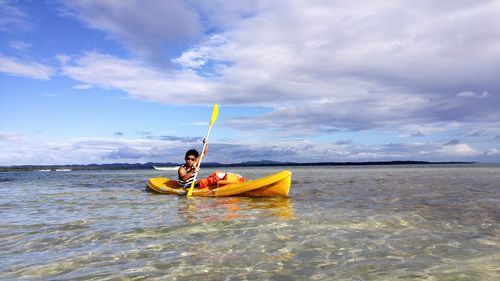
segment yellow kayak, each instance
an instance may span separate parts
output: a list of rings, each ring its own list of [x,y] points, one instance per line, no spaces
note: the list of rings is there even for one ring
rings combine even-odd
[[[238,196],[257,197],[280,196],[287,197],[290,189],[292,172],[288,170],[283,170],[283,171],[261,178],[244,182],[226,182],[212,189],[206,188],[194,188],[192,196],[211,197]],[[157,193],[179,195],[185,195],[187,191],[179,186],[177,180],[165,178],[150,178],[147,184],[147,189]]]

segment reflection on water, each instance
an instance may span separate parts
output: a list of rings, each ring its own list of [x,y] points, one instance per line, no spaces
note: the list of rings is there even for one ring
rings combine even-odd
[[[291,198],[282,198],[278,197],[272,198],[258,198],[236,197],[223,197],[210,199],[193,197],[178,201],[179,209],[178,218],[188,223],[203,222],[213,222],[226,220],[243,219],[267,218],[279,220],[287,220],[294,219],[294,214]]]
[[[399,167],[316,167],[292,168],[294,175],[290,198],[192,198],[144,193],[144,184],[149,177],[159,176],[157,171],[104,171],[56,173],[4,173],[0,182],[0,280],[32,279],[53,280],[93,279],[204,280],[500,280],[500,168],[494,167],[403,166]],[[253,179],[277,171],[270,168],[243,168],[234,171]]]

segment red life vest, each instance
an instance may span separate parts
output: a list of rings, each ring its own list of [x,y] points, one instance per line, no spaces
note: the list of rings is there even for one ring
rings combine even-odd
[[[227,184],[239,182],[245,182],[246,178],[238,174],[232,173],[226,173],[217,171],[209,175],[206,179],[204,178],[200,179],[199,184],[200,188],[203,188],[208,187],[209,189],[213,189]]]

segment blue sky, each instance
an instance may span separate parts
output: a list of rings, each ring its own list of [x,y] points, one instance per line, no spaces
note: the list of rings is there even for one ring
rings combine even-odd
[[[206,160],[227,163],[261,160],[308,162],[315,161],[366,161],[411,160],[500,162],[500,31],[500,1],[308,1],[97,1],[0,1],[0,165],[39,164],[57,164],[181,162],[185,151],[192,147],[200,149],[214,102],[220,104],[220,115],[211,133],[209,153]]]

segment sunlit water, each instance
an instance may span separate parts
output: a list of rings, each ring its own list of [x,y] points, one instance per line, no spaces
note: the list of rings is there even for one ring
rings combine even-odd
[[[173,172],[164,172],[151,170],[0,173],[0,280],[36,279],[49,280],[127,279],[168,280],[500,280],[500,166],[386,166],[364,167],[291,167],[293,178],[290,198],[191,198],[154,194],[144,191],[147,179],[156,176],[174,176]],[[283,168],[231,168],[249,178],[255,178],[275,172]]]

